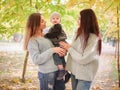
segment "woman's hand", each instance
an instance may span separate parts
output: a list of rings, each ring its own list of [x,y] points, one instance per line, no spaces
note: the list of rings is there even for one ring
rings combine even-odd
[[[58,47],[54,47],[53,49],[55,53],[59,54],[60,57],[61,55],[61,57],[66,55],[67,51],[65,49]]]
[[[62,41],[60,42],[59,43],[62,48],[63,48],[67,50],[71,47],[70,44],[66,43]]]

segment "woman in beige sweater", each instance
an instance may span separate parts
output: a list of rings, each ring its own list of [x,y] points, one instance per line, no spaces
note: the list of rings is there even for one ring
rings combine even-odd
[[[54,64],[53,55],[55,53],[60,54],[58,55],[62,56],[66,55],[66,50],[63,49],[59,47],[54,47],[50,40],[49,40],[45,38],[44,37],[43,30],[46,26],[46,22],[43,16],[39,13],[32,13],[28,18],[26,26],[26,30],[24,42],[24,49],[29,52],[29,54],[34,64],[38,66],[38,77],[40,84],[40,90],[58,90],[59,88],[63,88],[60,90],[64,90],[65,86],[62,83],[63,87],[58,87],[59,82],[57,82],[56,77],[58,69],[56,65]]]
[[[98,62],[99,56],[101,53],[101,41],[99,28],[98,26],[97,19],[93,10],[91,9],[85,9],[80,12],[80,15],[78,21],[78,29],[75,35],[74,39],[71,45],[68,44],[63,42],[60,43],[62,47],[68,50],[67,64],[66,66],[67,70],[69,70],[72,74],[72,78],[71,76],[72,82],[72,90],[89,90],[92,82],[95,76],[98,69]]]

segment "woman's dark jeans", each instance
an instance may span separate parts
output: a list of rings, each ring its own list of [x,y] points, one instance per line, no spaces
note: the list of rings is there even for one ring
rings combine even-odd
[[[38,72],[38,76],[40,83],[40,90],[65,90],[65,85],[64,80],[56,80],[57,72],[57,71],[49,73],[44,73]]]
[[[90,88],[92,81],[87,81],[76,79],[74,75],[71,76],[72,86],[72,90],[90,90]]]
[[[46,73],[44,73],[38,72],[38,76],[40,83],[40,90],[53,90],[55,82],[56,72]]]

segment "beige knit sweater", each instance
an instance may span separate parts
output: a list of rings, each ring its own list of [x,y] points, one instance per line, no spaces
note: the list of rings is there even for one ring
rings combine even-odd
[[[68,52],[67,62],[66,69],[72,72],[73,75],[75,75],[76,79],[90,81],[92,81],[94,78],[98,69],[98,61],[99,57],[97,49],[97,43],[98,39],[96,35],[94,34],[90,34],[90,36],[88,40],[88,43],[84,51],[84,53],[82,53],[80,38],[79,38],[76,40],[72,42],[71,46],[68,51],[69,53]]]

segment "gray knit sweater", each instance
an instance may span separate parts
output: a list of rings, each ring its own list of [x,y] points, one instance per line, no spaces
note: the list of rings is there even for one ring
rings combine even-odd
[[[45,73],[54,72],[52,71],[57,71],[58,68],[57,67],[54,63],[53,56],[52,56],[54,52],[52,48],[53,46],[51,42],[52,41],[50,41],[47,39],[43,37],[38,37],[40,38],[32,38],[29,40],[28,47],[29,54],[32,60],[35,64],[39,66],[39,72]]]
[[[71,46],[68,50],[69,53],[67,59],[67,64],[66,66],[67,70],[71,71],[74,76],[75,74],[76,79],[82,80],[91,81],[93,80],[96,74],[98,67],[98,61],[99,57],[97,49],[97,43],[98,39],[96,35],[94,34],[90,34],[90,36],[88,40],[88,43],[84,51],[85,52],[82,52],[81,45],[81,43],[80,38],[79,38],[72,43]]]

